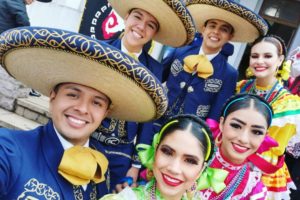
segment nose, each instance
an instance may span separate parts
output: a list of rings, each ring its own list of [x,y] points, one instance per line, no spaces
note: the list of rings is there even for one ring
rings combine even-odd
[[[142,21],[139,22],[137,27],[138,27],[140,31],[144,31],[146,26],[146,22]]]
[[[240,133],[239,136],[239,141],[243,144],[247,144],[249,140],[249,134],[250,136],[249,131],[249,130],[246,129]]]
[[[172,174],[179,174],[181,169],[181,166],[180,159],[172,159],[172,160],[169,164],[167,168],[168,171]]]
[[[89,100],[84,99],[80,99],[75,106],[75,110],[79,111],[80,113],[84,114],[88,113],[89,106],[88,101]]]

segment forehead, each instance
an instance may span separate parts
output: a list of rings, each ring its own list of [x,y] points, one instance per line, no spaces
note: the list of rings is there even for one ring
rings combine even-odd
[[[250,107],[242,109],[237,110],[229,114],[227,118],[229,119],[228,122],[233,119],[237,119],[249,125],[257,125],[262,126],[267,128],[267,124],[268,124],[266,117],[259,111],[253,106],[250,106]]]
[[[57,91],[67,89],[71,89],[76,90],[80,92],[83,92],[93,94],[93,95],[102,97],[108,99],[106,100],[110,99],[105,94],[98,90],[94,88],[80,84],[76,83],[68,82],[64,83],[57,84],[54,88],[55,89],[56,87]]]
[[[208,21],[207,19],[207,24],[217,24],[218,25],[227,27],[233,29],[232,25],[222,20],[216,19],[209,19]]]
[[[156,18],[151,14],[145,10],[138,8],[133,8],[130,12],[130,14],[134,13],[138,13],[143,15],[145,17],[149,18],[154,21],[158,23]]]
[[[268,52],[273,53],[277,53],[277,48],[273,43],[266,41],[262,41],[256,44],[251,48],[251,52],[263,53]]]

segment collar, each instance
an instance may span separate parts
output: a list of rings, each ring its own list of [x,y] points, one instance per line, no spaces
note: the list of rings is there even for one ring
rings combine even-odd
[[[70,148],[74,146],[74,145],[61,136],[61,134],[59,133],[54,125],[53,123],[53,125],[55,132],[57,135],[59,139],[59,140],[61,143],[64,149],[65,150]],[[88,141],[82,146],[86,147],[89,147],[89,138]]]
[[[53,127],[55,132],[58,137],[58,138],[62,145],[64,149],[65,150],[70,148],[74,146],[74,145],[61,136],[61,134],[59,133],[54,125],[54,124],[53,122]],[[89,147],[89,138],[88,141],[82,146],[86,147]],[[87,190],[87,185],[81,185],[85,192],[86,188]]]
[[[202,46],[201,46],[199,51],[199,55],[204,54],[202,55],[206,55],[207,59],[210,61],[214,59],[220,52],[219,50],[217,53],[213,54],[205,54],[202,48]]]
[[[132,52],[130,52],[128,51],[123,43],[123,41],[121,38],[121,51],[127,54],[134,54],[138,59],[140,55],[141,55],[142,51],[141,49],[138,53]]]

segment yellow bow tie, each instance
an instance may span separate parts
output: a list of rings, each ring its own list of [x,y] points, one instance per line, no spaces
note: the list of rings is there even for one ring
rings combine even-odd
[[[88,184],[92,179],[95,183],[99,183],[105,180],[105,174],[107,170],[108,165],[108,161],[106,157],[101,153],[97,151],[87,147],[75,146],[66,150],[64,153],[60,164],[58,168],[58,173],[60,174],[71,183],[74,185],[83,185]]]
[[[214,70],[212,65],[205,55],[192,55],[185,57],[183,61],[184,61],[184,70],[189,73],[193,73],[193,72],[197,71],[198,76],[205,79],[212,75],[213,75]]]

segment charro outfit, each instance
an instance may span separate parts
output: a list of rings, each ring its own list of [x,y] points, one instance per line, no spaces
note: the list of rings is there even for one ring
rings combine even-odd
[[[68,200],[75,199],[84,199],[88,200],[92,199],[96,200],[108,192],[107,186],[105,181],[98,184],[92,182],[88,184],[86,190],[79,186],[72,185],[58,173],[58,166],[62,158],[64,151],[64,149],[54,129],[52,121],[50,121],[47,125],[39,127],[33,130],[27,131],[22,131],[2,129],[0,131],[0,170],[0,195],[0,199],[31,199],[60,200],[64,199]],[[105,152],[95,139],[90,139],[89,144],[90,147],[101,152]]]
[[[199,36],[189,45],[176,49],[163,60],[164,68],[164,75],[169,74],[166,83],[169,101],[168,109],[162,118],[158,121],[154,123],[153,129],[156,131],[163,121],[174,115],[181,113],[187,113],[194,114],[206,120],[213,131],[217,130],[222,105],[228,97],[234,94],[234,90],[238,75],[237,70],[227,63],[228,56],[232,55],[233,49],[231,53],[225,50],[232,44],[225,44],[220,51],[210,55],[206,55],[201,48],[203,41],[203,37]],[[206,22],[212,19],[219,19],[228,23],[233,27],[234,32],[230,41],[239,42],[252,42],[260,35],[264,35],[267,31],[267,24],[263,19],[252,11],[230,0],[220,1],[194,0],[186,1],[186,7],[194,19],[197,30],[201,33]],[[189,58],[203,56],[210,60],[213,70],[209,69],[200,61],[197,65],[190,66],[187,71],[184,65],[188,66],[184,59],[188,62]],[[206,68],[209,70],[203,72],[206,76],[198,75],[202,68]],[[167,73],[168,67],[170,72]]]
[[[212,56],[210,61],[213,67],[213,74],[207,78],[198,77],[197,73],[190,73],[184,70],[184,64],[183,60],[186,56],[198,54],[200,50],[203,40],[202,36],[197,36],[194,40],[192,44],[184,47],[178,48],[171,54],[166,57],[163,62],[164,66],[171,66],[170,73],[166,83],[166,90],[168,95],[169,103],[168,108],[164,116],[153,123],[153,127],[143,130],[149,134],[158,132],[162,123],[170,117],[175,115],[184,113],[189,114],[194,114],[203,119],[209,118],[218,121],[222,107],[226,99],[234,94],[238,73],[236,69],[231,66],[227,61],[228,57],[233,54],[233,48],[231,44],[227,44],[220,52]]]
[[[0,61],[7,72],[20,81],[45,95],[49,95],[51,91],[61,83],[72,83],[82,85],[103,93],[112,101],[108,117],[131,121],[147,121],[160,117],[167,107],[167,100],[162,85],[152,73],[139,62],[112,46],[84,35],[59,29],[39,27],[23,27],[6,31],[0,35]],[[31,131],[14,131],[6,129],[0,129],[0,199],[98,199],[108,191],[105,180],[108,163],[100,143],[90,138],[90,149],[84,146],[76,146],[66,149],[62,135],[55,130],[55,117],[52,122]],[[64,119],[61,124],[78,132],[82,129],[71,126]],[[77,108],[69,108],[77,111],[82,115],[90,115],[89,110],[81,111]],[[86,106],[96,102],[90,98],[87,102],[83,102]],[[86,128],[83,122],[81,127]],[[70,117],[64,113],[65,118]]]
[[[206,200],[212,200],[210,199],[219,200],[227,199],[236,200],[262,200],[266,199],[267,193],[267,189],[263,184],[260,179],[261,175],[261,171],[254,168],[250,163],[246,161],[245,163],[238,165],[232,163],[222,156],[221,152],[217,149],[213,156],[213,158],[209,161],[208,166],[212,168],[217,168],[225,170],[229,172],[229,173],[224,182],[226,184],[226,188],[218,194],[211,189],[200,190],[201,195],[201,199]]]
[[[268,151],[263,153],[263,158],[274,165],[278,162],[278,157],[284,154],[285,150],[295,157],[300,157],[300,147],[299,149],[300,141],[300,98],[291,94],[283,87],[281,83],[277,82],[273,86],[264,88],[255,85],[255,79],[250,80],[243,80],[238,83],[237,88],[237,93],[243,93],[245,92],[259,95],[265,98],[273,108],[274,112],[272,123],[269,129],[268,134],[278,142],[279,146],[275,148],[272,148]],[[289,199],[289,189],[295,187],[292,181],[288,169],[284,163],[283,167],[273,174],[263,174],[262,179],[263,182],[268,189],[268,198],[273,199]]]
[[[129,169],[133,166],[139,168],[141,165],[134,147],[139,143],[150,143],[153,135],[151,134],[143,134],[142,132],[143,124],[132,121],[117,120],[113,118],[109,119],[105,119],[93,135],[93,137],[100,141],[107,154],[109,161],[109,168],[110,190],[113,190],[123,177],[125,177]],[[133,8],[143,9],[155,17],[159,24],[159,29],[153,39],[165,44],[173,46],[181,46],[188,43],[193,39],[195,30],[191,17],[181,1],[176,0],[168,1],[159,0],[149,1],[137,1],[133,0],[123,1],[121,5],[119,1],[109,0],[109,1],[118,14],[124,18]],[[143,49],[138,53],[128,52],[124,45],[122,45],[122,38],[116,38],[118,39],[105,41],[109,44],[130,55],[134,54],[136,60],[142,63],[146,67],[161,81],[162,77],[163,66],[157,61],[149,55],[147,51]],[[168,20],[174,20],[181,23],[177,26],[179,32],[171,31],[175,28],[174,24],[167,23]],[[167,13],[167,17],[162,15]]]

